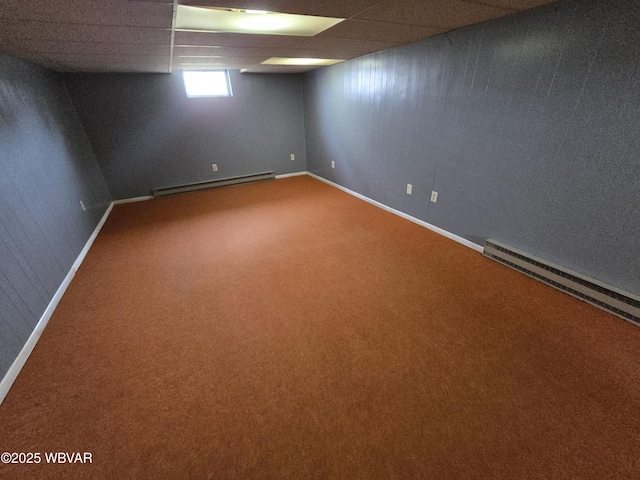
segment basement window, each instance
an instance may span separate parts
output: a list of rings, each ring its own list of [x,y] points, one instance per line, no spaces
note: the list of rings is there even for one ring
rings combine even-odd
[[[231,97],[232,93],[228,70],[210,70],[208,71],[183,71],[183,78],[186,94],[188,98],[203,97]]]

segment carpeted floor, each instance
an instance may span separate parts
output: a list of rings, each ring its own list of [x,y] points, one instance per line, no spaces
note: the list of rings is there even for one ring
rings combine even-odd
[[[0,410],[0,452],[92,452],[90,464],[0,465],[0,478],[183,479],[615,479],[640,478],[640,329],[485,258],[478,253],[306,176],[116,206]]]

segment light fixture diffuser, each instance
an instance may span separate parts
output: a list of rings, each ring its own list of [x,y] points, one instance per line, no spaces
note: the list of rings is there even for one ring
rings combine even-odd
[[[269,65],[289,65],[312,66],[325,66],[332,65],[346,61],[341,59],[330,59],[308,58],[291,58],[277,57],[274,57],[262,62],[262,64]]]
[[[335,18],[288,14],[253,10],[242,10],[212,7],[198,7],[178,5],[175,27],[176,30],[227,33],[260,34],[298,36],[313,36],[331,27],[345,19]]]

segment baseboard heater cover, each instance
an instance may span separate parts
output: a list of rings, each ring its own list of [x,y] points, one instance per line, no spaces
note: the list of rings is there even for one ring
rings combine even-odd
[[[549,285],[628,321],[640,326],[640,298],[628,293],[550,263],[520,251],[491,240],[487,240],[484,249],[484,255],[490,258],[539,280]]]
[[[234,177],[223,179],[195,183],[176,186],[159,188],[152,191],[154,198],[201,190],[227,186],[275,179],[275,171]]]

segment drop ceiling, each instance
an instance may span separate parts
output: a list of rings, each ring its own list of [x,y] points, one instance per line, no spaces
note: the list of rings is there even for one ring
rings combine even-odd
[[[181,69],[209,69],[216,68],[245,69],[250,72],[303,72],[316,66],[260,65],[271,57],[349,59],[409,43],[465,26],[478,23],[549,3],[556,0],[181,0],[174,2],[154,0],[0,0],[0,52],[22,58],[56,71],[73,72],[168,72]],[[346,20],[311,37],[182,31],[173,29],[176,4],[262,10],[284,13],[342,18]]]

